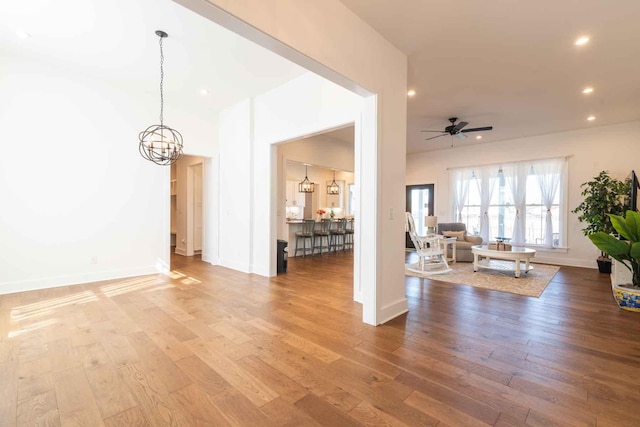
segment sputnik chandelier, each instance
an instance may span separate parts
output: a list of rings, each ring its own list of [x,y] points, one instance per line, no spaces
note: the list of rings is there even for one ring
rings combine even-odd
[[[159,36],[160,54],[160,124],[155,124],[150,126],[139,134],[139,149],[140,153],[144,158],[153,162],[159,165],[171,165],[181,158],[183,153],[183,142],[182,135],[176,130],[164,125],[163,118],[163,108],[164,104],[163,91],[163,84],[164,76],[163,65],[164,61],[163,48],[163,39],[169,36],[167,33],[158,29],[155,34]]]

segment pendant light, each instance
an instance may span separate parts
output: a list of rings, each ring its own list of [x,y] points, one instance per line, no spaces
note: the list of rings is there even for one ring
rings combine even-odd
[[[303,181],[299,183],[298,188],[300,193],[313,193],[315,189],[315,184],[312,182],[310,182],[307,176],[307,166],[309,165],[305,165],[305,177]]]
[[[163,39],[168,37],[167,33],[158,29],[155,33],[159,37],[160,57],[160,124],[155,124],[150,126],[139,134],[139,149],[140,153],[144,158],[153,162],[159,165],[171,165],[181,158],[183,153],[183,142],[182,135],[176,130],[164,125],[163,118],[163,106],[164,102],[163,93],[163,82],[164,78],[163,65],[164,61],[163,48]]]
[[[334,168],[333,175],[333,180],[331,184],[327,185],[327,194],[330,195],[339,195],[340,193],[340,186],[336,183],[335,178],[336,172]]]

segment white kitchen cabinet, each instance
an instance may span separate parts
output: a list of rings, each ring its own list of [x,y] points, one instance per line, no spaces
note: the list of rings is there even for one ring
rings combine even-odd
[[[306,193],[300,193],[298,190],[298,182],[286,180],[285,199],[285,203],[287,207],[305,207],[305,199]]]

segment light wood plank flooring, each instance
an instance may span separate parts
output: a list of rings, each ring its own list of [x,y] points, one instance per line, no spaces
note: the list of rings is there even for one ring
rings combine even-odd
[[[361,307],[352,301],[352,253],[291,258],[289,272],[271,280],[208,265],[194,258],[173,257],[173,273],[0,296],[0,425],[97,426],[335,426],[370,425],[450,426],[517,425],[558,426],[640,426],[640,315],[619,310],[612,299],[607,277],[588,269],[562,268],[539,300],[408,276],[405,285],[411,312],[378,328],[361,323]]]

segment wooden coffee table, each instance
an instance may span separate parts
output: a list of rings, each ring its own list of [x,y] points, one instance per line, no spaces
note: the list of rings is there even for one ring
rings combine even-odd
[[[509,250],[499,250],[489,249],[488,245],[475,245],[471,247],[474,258],[474,272],[481,268],[508,271],[515,271],[515,277],[519,278],[522,271],[527,272],[534,268],[530,264],[530,259],[535,256],[536,250],[523,247],[513,247]],[[520,265],[523,260],[524,266]]]

